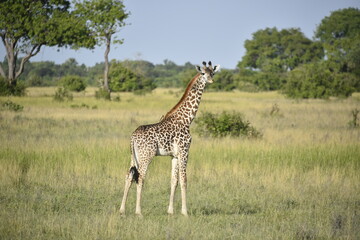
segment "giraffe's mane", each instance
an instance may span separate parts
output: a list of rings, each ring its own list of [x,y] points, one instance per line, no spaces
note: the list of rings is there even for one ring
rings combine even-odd
[[[161,119],[166,119],[168,117],[178,109],[181,104],[186,98],[188,95],[188,94],[196,82],[200,75],[200,73],[198,73],[189,83],[182,97],[176,105]]]

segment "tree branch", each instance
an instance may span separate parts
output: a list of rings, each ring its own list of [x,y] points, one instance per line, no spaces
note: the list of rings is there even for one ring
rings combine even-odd
[[[109,34],[107,35],[106,36],[106,49],[104,55],[105,61],[104,78],[104,89],[110,92],[109,84],[108,79],[109,66],[108,57],[110,51],[111,39],[111,35]]]
[[[25,63],[29,61],[29,59],[37,54],[40,50],[42,46],[42,44],[38,44],[40,45],[34,45],[30,52],[23,58],[22,58],[19,69],[16,73],[15,78],[15,79],[19,77],[22,73],[23,72]]]
[[[2,66],[2,64],[0,64],[0,74],[3,78],[7,78],[6,77],[4,70]],[[5,38],[4,40],[5,36],[4,35],[6,34],[0,34],[2,42],[3,42],[4,48],[5,46]],[[3,61],[2,59],[1,62]]]
[[[0,64],[0,75],[4,78],[6,78],[6,76],[2,66],[2,64]]]

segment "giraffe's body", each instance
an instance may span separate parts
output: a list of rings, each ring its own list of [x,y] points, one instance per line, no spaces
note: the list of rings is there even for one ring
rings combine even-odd
[[[142,215],[140,206],[142,187],[147,169],[153,157],[158,155],[165,156],[173,156],[172,165],[171,190],[168,213],[173,215],[173,203],[175,190],[179,180],[180,180],[182,199],[182,214],[187,215],[186,198],[186,168],[191,141],[190,126],[197,112],[204,89],[207,82],[212,82],[212,78],[215,72],[219,69],[218,65],[213,68],[210,61],[207,68],[205,62],[203,68],[197,67],[199,73],[190,82],[181,100],[157,123],[149,125],[144,125],[137,128],[131,136],[131,167],[126,179],[123,199],[120,210],[121,213],[125,213],[125,205],[129,189],[133,180],[137,182],[137,191],[136,214]]]

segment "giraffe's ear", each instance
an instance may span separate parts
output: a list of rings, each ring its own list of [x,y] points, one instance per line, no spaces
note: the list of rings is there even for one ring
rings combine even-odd
[[[216,65],[215,67],[214,65],[213,71],[214,73],[218,71],[219,71],[220,67],[220,65]]]
[[[196,69],[200,74],[202,71],[200,66],[196,66]]]

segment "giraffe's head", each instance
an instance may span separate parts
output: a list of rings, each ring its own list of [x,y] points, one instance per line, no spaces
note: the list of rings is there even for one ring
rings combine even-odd
[[[207,83],[212,83],[213,81],[213,77],[216,72],[220,69],[220,65],[215,65],[213,68],[211,61],[208,62],[208,66],[207,66],[205,61],[203,61],[203,67],[197,66],[196,67],[197,70],[200,74],[201,72],[201,79]]]

